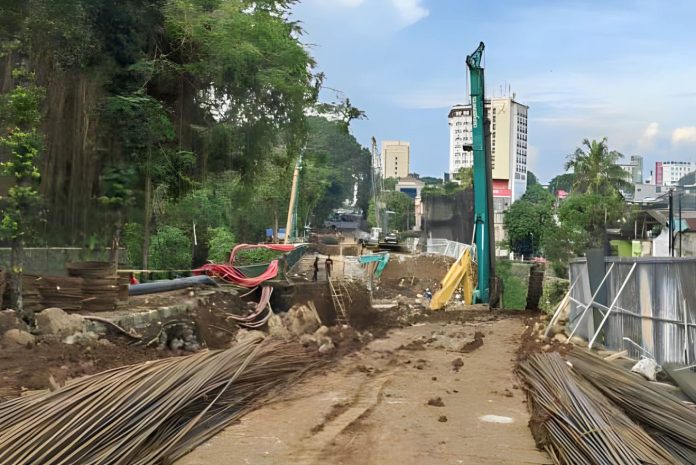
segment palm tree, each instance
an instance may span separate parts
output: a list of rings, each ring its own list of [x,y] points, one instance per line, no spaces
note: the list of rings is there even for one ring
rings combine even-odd
[[[607,137],[599,141],[584,139],[581,146],[569,157],[565,165],[566,170],[573,169],[574,175],[573,191],[579,193],[607,195],[632,189],[632,184],[628,181],[630,174],[617,164],[623,157],[622,153],[608,149]]]

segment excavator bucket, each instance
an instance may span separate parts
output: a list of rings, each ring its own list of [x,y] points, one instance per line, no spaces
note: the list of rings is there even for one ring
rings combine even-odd
[[[442,309],[451,299],[458,288],[462,286],[462,298],[466,304],[471,304],[474,283],[473,282],[471,249],[467,248],[458,259],[450,268],[440,284],[440,288],[435,293],[430,303],[430,310],[437,310]]]

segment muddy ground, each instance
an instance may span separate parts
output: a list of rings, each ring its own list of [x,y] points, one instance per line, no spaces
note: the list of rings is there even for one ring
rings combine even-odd
[[[470,308],[441,314],[437,321],[418,323],[393,329],[386,337],[376,339],[361,349],[351,353],[292,387],[278,399],[256,410],[179,461],[176,465],[202,465],[212,463],[220,465],[252,464],[256,465],[285,463],[313,465],[326,464],[358,465],[381,464],[496,464],[551,464],[547,456],[537,450],[527,425],[529,417],[524,394],[514,373],[520,338],[525,328],[525,321],[522,315],[492,314],[487,310]]]
[[[114,333],[103,336],[98,341],[86,341],[74,344],[67,344],[57,337],[38,337],[36,345],[27,347],[8,344],[0,347],[0,400],[16,397],[27,391],[49,389],[62,385],[68,380],[118,367],[166,357],[189,354],[184,351],[158,348],[158,334],[160,330],[180,322],[195,327],[202,347],[212,349],[223,349],[230,346],[239,328],[227,319],[228,312],[239,313],[244,304],[238,297],[225,293],[215,293],[204,298],[191,315],[173,317],[153,325],[142,332],[142,342]],[[131,308],[144,309],[176,304],[188,296],[189,290],[157,295],[132,298]]]

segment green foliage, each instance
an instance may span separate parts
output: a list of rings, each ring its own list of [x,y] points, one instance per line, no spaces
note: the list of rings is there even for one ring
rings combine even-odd
[[[363,111],[353,106],[348,98],[344,98],[337,102],[327,103],[320,103],[316,105],[316,109],[320,115],[325,115],[329,120],[338,122],[339,126],[344,133],[348,134],[350,123],[354,120],[361,120],[366,118],[366,113]]]
[[[0,98],[0,122],[8,128],[5,132],[0,132],[0,148],[5,148],[9,153],[9,158],[0,164],[0,174],[11,178],[14,184],[9,188],[7,197],[0,197],[0,237],[11,240],[22,239],[30,232],[31,226],[41,201],[38,189],[41,177],[39,170],[39,155],[43,145],[43,140],[38,130],[41,115],[40,106],[44,93],[42,89],[34,84],[32,75],[22,72],[14,72],[18,81],[16,87]]]
[[[548,313],[552,313],[563,299],[569,288],[569,282],[565,279],[559,279],[549,278],[544,281],[542,295],[540,301],[540,308]]]
[[[128,223],[123,226],[122,238],[121,242],[127,251],[127,259],[130,266],[135,269],[142,269],[142,258],[143,256],[142,251],[143,243],[142,239],[143,235],[143,229],[142,224],[136,223]]]
[[[138,223],[177,228],[192,238],[194,222],[199,235],[194,260],[200,261],[213,240],[208,231],[226,227],[239,241],[252,242],[262,239],[264,229],[278,221],[284,227],[293,168],[302,147],[306,147],[299,185],[299,221],[319,225],[331,210],[352,199],[357,185],[357,206],[367,212],[370,195],[370,155],[349,132],[350,122],[366,116],[344,96],[332,103],[315,105],[324,76],[312,74],[315,64],[301,38],[299,23],[289,20],[293,0],[121,0],[33,0],[26,2],[7,0],[0,7],[0,54],[11,48],[36,67],[38,76],[51,76],[51,102],[76,97],[64,112],[67,122],[82,122],[69,129],[84,132],[83,146],[63,147],[55,129],[62,126],[53,119],[49,134],[59,142],[48,141],[51,147],[61,146],[57,164],[70,165],[70,154],[91,155],[100,184],[90,179],[70,192],[98,192],[92,202],[100,220],[113,217],[116,233],[121,223]],[[25,85],[26,95],[0,96],[0,127],[20,113],[37,122],[40,114],[23,112],[22,108],[37,108],[42,95],[32,94]],[[48,208],[51,212],[67,203],[66,212],[77,218],[73,202],[55,194]],[[135,238],[143,233],[129,226],[122,232],[130,250],[136,250]],[[79,78],[85,85],[78,94],[67,81]],[[101,237],[105,228],[94,221]],[[131,253],[131,263],[142,260]]]
[[[424,182],[426,186],[441,185],[443,184],[443,180],[440,178],[431,177],[427,176],[423,176],[425,177],[420,177],[419,179]]]
[[[45,90],[35,84],[35,76],[22,68],[15,68],[12,74],[18,85],[8,93],[0,94],[0,127],[4,127],[8,128],[15,127],[25,130],[37,129],[41,119],[41,113],[40,106],[45,96]]]
[[[553,213],[553,196],[539,184],[532,184],[522,198],[512,204],[504,216],[504,224],[507,231],[510,249],[519,254],[527,256],[538,255],[545,242],[545,237],[554,226]]]
[[[398,179],[396,178],[391,177],[383,179],[383,187],[385,191],[394,191],[396,188],[396,184],[398,183]]]
[[[502,281],[503,291],[502,306],[506,309],[525,309],[526,305],[527,287],[525,282],[513,272],[511,262],[507,260],[496,260],[496,276]]]
[[[534,173],[530,171],[528,171],[527,174],[527,187],[529,187],[536,184],[539,184],[538,179]]]
[[[461,189],[465,189],[469,187],[473,187],[473,168],[469,168],[463,167],[457,172],[455,177],[459,182]]]
[[[566,173],[553,177],[549,183],[548,191],[555,195],[558,191],[562,190],[569,193],[573,191],[573,185],[575,181],[575,177],[574,173]]]
[[[160,270],[186,270],[191,268],[192,260],[192,241],[182,230],[171,226],[162,226],[152,238],[150,242],[150,249],[149,253],[152,268]]]
[[[383,192],[382,199],[387,209],[381,213],[386,216],[388,221],[385,233],[392,230],[406,231],[411,229],[414,225],[415,219],[414,202],[412,198],[402,192],[392,191]],[[374,201],[371,200],[368,213],[368,223],[374,226],[381,226],[376,224]]]
[[[573,252],[579,255],[588,248],[603,247],[606,236],[606,228],[610,227],[622,218],[625,212],[625,205],[622,198],[618,192],[609,195],[593,194],[574,194],[568,197],[560,206],[558,212],[559,218],[564,230],[571,241]]]
[[[565,166],[566,170],[573,169],[574,177],[573,189],[576,193],[599,194],[609,194],[631,188],[630,180],[630,174],[617,165],[623,155],[616,151],[609,151],[607,137],[599,141],[584,139],[582,145],[568,159]]]
[[[235,258],[235,266],[241,266],[266,263],[278,258],[284,254],[281,252],[268,249],[258,248],[260,249],[248,249],[239,251]]]
[[[149,160],[148,155],[155,147],[174,139],[174,128],[167,112],[162,103],[150,96],[139,91],[130,95],[118,95],[106,98],[101,112],[104,120],[117,137],[116,138],[120,143],[123,155],[127,160],[145,165]]]
[[[421,197],[424,198],[434,196],[451,195],[459,191],[467,189],[464,186],[454,182],[446,182],[442,184],[426,185],[421,191]]]
[[[308,137],[300,183],[300,203],[298,217],[318,226],[330,215],[332,210],[339,207],[346,201],[352,202],[355,185],[358,187],[356,206],[366,211],[371,193],[371,160],[370,153],[358,143],[354,136],[345,131],[341,122],[331,121],[321,117],[309,117],[308,122]]]
[[[135,176],[133,167],[126,168],[120,167],[107,167],[102,176],[101,182],[102,194],[98,199],[101,205],[109,209],[119,210],[128,206],[134,202],[134,192],[132,187]]]
[[[216,228],[210,228],[208,232],[208,242],[209,250],[207,259],[215,263],[228,263],[231,250],[237,242],[233,233],[224,227],[218,227]]]

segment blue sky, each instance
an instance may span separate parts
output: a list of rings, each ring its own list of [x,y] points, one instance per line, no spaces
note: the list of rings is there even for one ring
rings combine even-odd
[[[500,92],[500,87],[508,82],[519,101],[530,106],[529,139],[530,169],[544,181],[562,172],[566,156],[574,151],[583,138],[609,137],[610,147],[627,155],[644,155],[646,177],[657,160],[696,160],[696,1],[682,0],[304,0],[294,8],[293,19],[301,21],[306,32],[303,38],[327,78],[324,85],[342,91],[354,105],[367,112],[368,120],[353,123],[353,132],[363,145],[369,145],[370,137],[411,141],[411,171],[441,177],[448,165],[448,107],[466,100],[466,55],[474,50],[481,39],[486,43],[485,68],[488,95]],[[327,90],[324,99],[333,99],[332,92]]]

